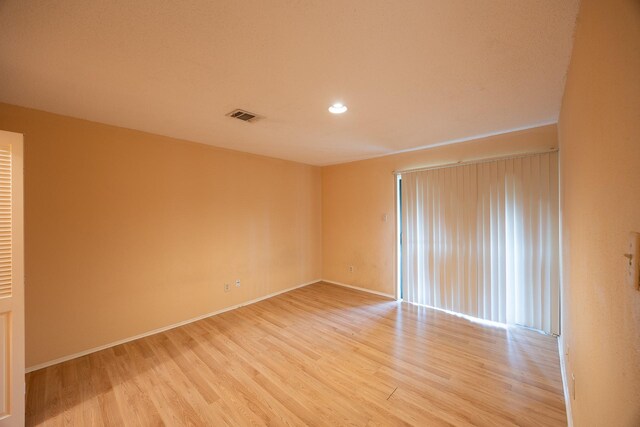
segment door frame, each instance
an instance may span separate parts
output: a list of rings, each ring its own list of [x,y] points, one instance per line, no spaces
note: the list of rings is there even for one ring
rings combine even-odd
[[[8,395],[8,412],[0,416],[0,427],[21,426],[25,425],[25,396],[26,392],[25,375],[25,331],[24,308],[24,197],[23,174],[23,135],[19,133],[0,131],[0,137],[3,143],[8,143],[11,147],[11,203],[12,209],[11,260],[12,288],[10,297],[0,299],[0,313],[11,312],[8,317],[5,346],[7,350],[8,367],[0,367],[4,371],[6,384],[0,384]]]

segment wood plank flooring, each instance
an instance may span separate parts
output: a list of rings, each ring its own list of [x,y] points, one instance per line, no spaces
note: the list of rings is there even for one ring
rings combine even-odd
[[[27,425],[119,426],[124,425],[158,426],[289,425],[400,425],[565,426],[566,419],[556,339],[520,327],[505,329],[479,325],[453,315],[319,282],[246,307],[27,374]]]

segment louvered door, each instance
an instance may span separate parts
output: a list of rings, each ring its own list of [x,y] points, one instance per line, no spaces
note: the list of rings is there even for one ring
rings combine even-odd
[[[22,155],[23,143],[21,134],[0,131],[0,427],[24,425],[25,418],[24,353],[24,287],[23,234]]]

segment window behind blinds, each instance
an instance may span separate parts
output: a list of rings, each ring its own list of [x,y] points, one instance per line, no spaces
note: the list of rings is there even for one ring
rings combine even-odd
[[[559,262],[558,155],[554,152],[408,173],[402,173],[402,267],[403,297],[408,302],[449,310],[492,321],[523,325],[554,334],[559,334]]]

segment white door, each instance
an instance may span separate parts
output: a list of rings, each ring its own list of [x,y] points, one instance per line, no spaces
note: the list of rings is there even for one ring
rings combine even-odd
[[[0,427],[11,426],[23,426],[25,422],[25,385],[24,330],[24,268],[23,223],[23,138],[21,134],[0,131]]]

